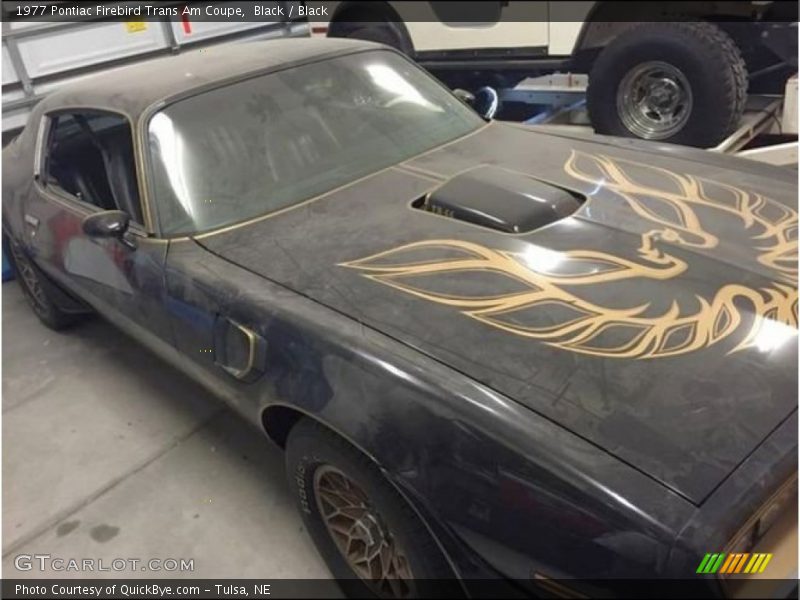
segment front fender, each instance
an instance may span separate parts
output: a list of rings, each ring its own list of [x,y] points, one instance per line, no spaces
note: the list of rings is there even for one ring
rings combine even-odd
[[[288,406],[316,419],[370,456],[432,526],[509,578],[528,582],[535,572],[552,577],[652,577],[663,573],[674,538],[696,509],[688,501],[599,448],[510,399],[407,346],[344,315],[222,259],[192,242],[182,242],[169,249],[167,278],[170,301],[192,305],[195,312],[228,316],[257,332],[268,342],[263,375],[256,383],[241,383],[208,368],[222,384],[224,398],[259,427],[263,410],[274,405]],[[199,344],[209,319],[192,319],[195,325],[179,324],[175,335]]]

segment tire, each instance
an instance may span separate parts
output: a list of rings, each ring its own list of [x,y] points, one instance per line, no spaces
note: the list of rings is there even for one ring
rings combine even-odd
[[[8,258],[16,279],[26,299],[41,322],[49,328],[57,331],[62,330],[72,325],[80,318],[76,315],[62,311],[53,298],[46,278],[27,256],[19,244],[4,233],[2,240],[3,251]]]
[[[461,589],[440,549],[420,519],[369,459],[340,437],[312,419],[302,418],[291,430],[286,447],[286,464],[290,487],[306,526],[318,550],[347,597],[451,597],[461,595]],[[360,510],[367,506],[370,512],[362,514],[355,525],[352,518],[338,523],[351,531],[366,532],[357,523],[373,523],[369,534],[372,540],[384,539],[407,559],[394,561],[395,573],[408,579],[385,580],[380,583],[366,582],[344,556],[327,525],[322,510],[332,510],[333,505],[319,498],[323,497],[343,499],[330,494],[320,494],[318,490],[331,489],[331,484],[338,488],[346,487],[351,505]],[[370,547],[362,538],[350,541],[350,549],[368,551]]]
[[[716,25],[704,22],[664,22],[643,24],[620,35],[602,51],[591,69],[587,94],[587,107],[592,124],[598,133],[663,141],[701,147],[714,147],[734,131],[743,113],[748,82],[745,63],[737,46],[729,36]],[[643,94],[655,102],[669,105],[672,98],[682,97],[685,102],[678,101],[674,113],[675,120],[672,129],[665,127],[671,120],[638,116],[642,111],[623,108],[635,104],[636,91],[648,86],[637,87],[637,82],[648,81],[646,73],[652,73],[652,81],[663,82],[672,81],[667,86],[656,84],[655,93]],[[638,120],[665,128],[659,132],[647,134],[647,125],[637,124]],[[689,92],[679,91],[688,86]],[[650,116],[659,113],[647,111]]]
[[[408,53],[404,46],[401,36],[393,30],[390,24],[374,24],[356,28],[346,34],[347,38],[357,39],[374,42],[386,45],[404,53]]]

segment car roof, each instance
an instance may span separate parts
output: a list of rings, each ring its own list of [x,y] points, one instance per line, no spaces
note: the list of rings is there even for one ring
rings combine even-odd
[[[378,49],[383,47],[373,43],[348,39],[308,38],[283,38],[271,40],[216,45],[113,69],[83,78],[65,86],[44,98],[38,108],[45,112],[61,108],[78,107],[104,109],[123,113],[135,120],[149,107],[164,100],[214,83],[240,79],[255,74],[367,49]]]

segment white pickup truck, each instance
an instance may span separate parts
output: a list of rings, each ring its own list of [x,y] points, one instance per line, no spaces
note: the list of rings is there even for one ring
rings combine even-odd
[[[757,78],[780,71],[787,77],[797,69],[797,2],[601,2],[513,1],[459,2],[350,1],[326,2],[328,21],[311,21],[312,35],[366,39],[390,45],[408,54],[453,87],[475,89],[480,86],[511,87],[526,77],[562,71],[590,74],[586,108],[596,132],[708,147],[716,145],[734,130],[743,112],[749,83]]]

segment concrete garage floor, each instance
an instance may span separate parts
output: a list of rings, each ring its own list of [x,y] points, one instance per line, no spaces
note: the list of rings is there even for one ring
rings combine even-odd
[[[286,487],[282,453],[213,397],[106,322],[95,318],[63,333],[55,333],[41,325],[27,305],[15,281],[2,285],[2,426],[3,574],[5,578],[32,577],[330,578],[330,574],[312,546]],[[193,573],[132,571],[97,573],[18,571],[14,564],[18,554],[45,554],[66,559],[101,558],[107,566],[116,558],[194,559]]]

